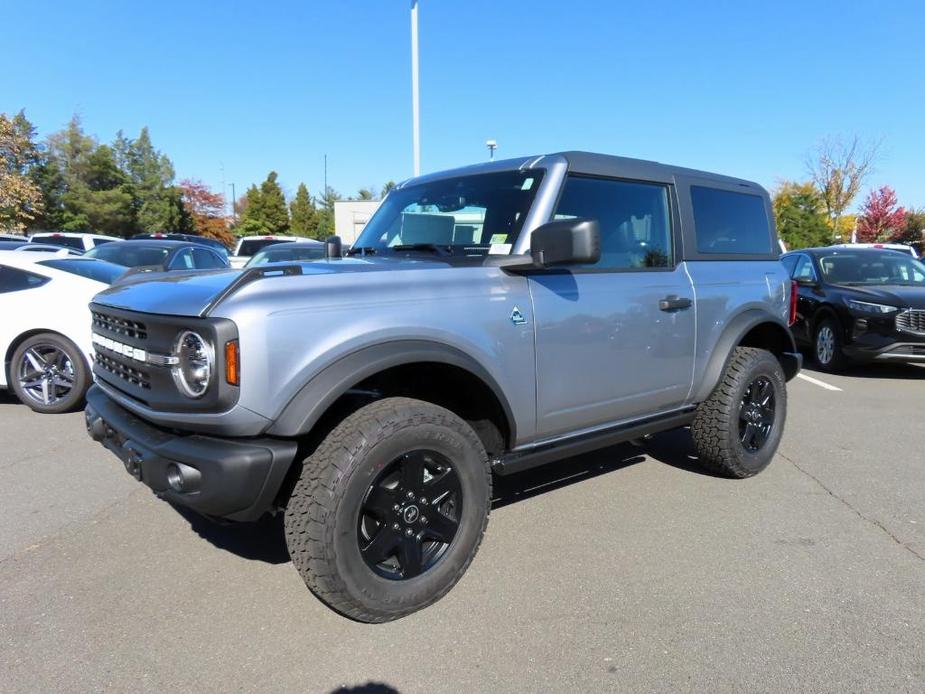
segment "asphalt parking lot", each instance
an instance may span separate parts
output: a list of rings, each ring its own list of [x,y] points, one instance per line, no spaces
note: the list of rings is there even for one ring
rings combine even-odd
[[[128,476],[114,457],[86,438],[81,414],[40,416],[0,394],[0,691],[333,691],[466,692],[565,691],[924,691],[925,672],[925,367],[865,367],[837,377],[804,371],[822,384],[798,378],[790,384],[790,414],[780,453],[766,472],[745,482],[714,478],[697,471],[683,431],[658,436],[643,449],[625,445],[503,480],[481,552],[460,584],[436,606],[394,623],[375,626],[353,623],[331,612],[309,593],[289,563],[278,522],[246,527],[219,527],[173,510]]]

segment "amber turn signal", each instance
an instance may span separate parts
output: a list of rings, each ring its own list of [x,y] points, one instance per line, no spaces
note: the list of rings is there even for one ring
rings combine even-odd
[[[232,340],[225,343],[225,361],[226,383],[237,386],[240,384],[239,344],[237,340]]]

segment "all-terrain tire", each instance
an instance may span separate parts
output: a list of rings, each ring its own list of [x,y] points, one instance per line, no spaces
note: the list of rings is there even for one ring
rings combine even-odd
[[[41,333],[32,336],[22,342],[13,353],[9,368],[9,385],[19,400],[36,412],[44,414],[54,414],[72,411],[82,406],[91,381],[90,370],[83,353],[73,342],[56,333]],[[24,373],[29,375],[25,383],[20,376]],[[44,387],[35,385],[44,381]]]
[[[780,364],[771,352],[757,348],[737,347],[731,355],[722,378],[708,399],[699,405],[691,429],[694,446],[700,462],[707,470],[726,477],[745,478],[757,474],[769,464],[780,442],[786,417],[786,381]],[[757,382],[768,383],[773,395],[772,403],[774,412],[773,422],[765,440],[758,450],[750,450],[742,440],[741,421],[751,413],[743,412],[750,386]]]
[[[388,398],[368,404],[340,422],[306,460],[288,501],[284,519],[286,541],[293,563],[311,592],[336,611],[360,622],[379,623],[399,618],[437,602],[458,582],[476,554],[487,525],[491,495],[491,474],[484,446],[470,426],[450,410],[410,398]],[[363,558],[357,531],[362,519],[361,511],[373,485],[410,451],[431,450],[450,462],[457,475],[461,497],[457,531],[435,564],[417,576],[396,580],[381,576]],[[427,512],[438,512],[429,506]]]

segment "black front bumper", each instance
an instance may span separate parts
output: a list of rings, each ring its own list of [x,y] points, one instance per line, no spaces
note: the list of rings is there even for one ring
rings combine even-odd
[[[239,521],[255,520],[272,508],[277,494],[297,451],[296,441],[266,438],[254,439],[228,439],[181,433],[157,427],[137,417],[114,402],[99,388],[94,386],[88,391],[85,417],[89,435],[111,451],[121,460],[127,471],[152,489],[158,496],[206,515]]]

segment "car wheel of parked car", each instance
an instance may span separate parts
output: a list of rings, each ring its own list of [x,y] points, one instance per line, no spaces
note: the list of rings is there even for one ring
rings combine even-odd
[[[469,425],[452,412],[426,402],[405,398],[386,398],[363,407],[336,426],[305,461],[285,511],[285,534],[292,561],[308,587],[334,610],[362,622],[383,622],[396,619],[436,602],[456,584],[474,557],[487,524],[491,494],[491,473],[481,441]]]
[[[786,399],[785,376],[778,360],[768,351],[754,348],[738,347],[734,351],[721,380],[709,398],[700,404],[691,427],[692,437],[700,462],[708,469],[724,476],[742,478],[757,474],[769,464],[780,442],[786,415]]]
[[[840,329],[837,320],[833,318],[825,318],[817,325],[814,338],[814,359],[819,368],[828,372],[835,372],[843,370],[847,364],[841,349]]]
[[[10,366],[10,385],[19,400],[37,412],[47,414],[67,412],[81,406],[90,383],[89,367],[78,347],[62,336],[50,333],[42,333],[27,339],[14,351]]]

